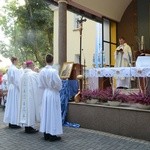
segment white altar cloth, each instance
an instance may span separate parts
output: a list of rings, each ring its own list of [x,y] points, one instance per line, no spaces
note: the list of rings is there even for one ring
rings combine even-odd
[[[109,67],[111,68],[105,67],[107,68],[95,68],[89,69],[87,73],[87,77],[150,77],[150,67]]]

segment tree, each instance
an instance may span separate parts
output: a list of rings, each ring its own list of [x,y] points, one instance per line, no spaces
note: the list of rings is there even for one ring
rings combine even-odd
[[[3,29],[5,33],[8,37],[11,37],[11,43],[12,47],[11,47],[14,54],[22,61],[29,59],[31,59],[38,63],[42,66],[44,65],[43,56],[45,56],[47,52],[48,53],[52,53],[53,43],[53,13],[46,2],[42,0],[25,0],[25,5],[23,6],[18,6],[17,1],[18,0],[13,0],[12,2],[8,3],[8,4],[5,8],[6,12],[7,15],[3,16],[0,20],[0,24],[3,25]]]

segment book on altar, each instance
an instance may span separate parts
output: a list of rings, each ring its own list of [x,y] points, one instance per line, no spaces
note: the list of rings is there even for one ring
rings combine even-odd
[[[136,61],[136,67],[150,67],[150,56],[138,56],[137,60]]]

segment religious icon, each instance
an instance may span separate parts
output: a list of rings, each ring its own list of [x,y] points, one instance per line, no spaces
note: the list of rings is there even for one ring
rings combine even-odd
[[[60,78],[64,79],[68,79],[70,77],[73,66],[73,62],[65,62],[62,67],[60,74]]]

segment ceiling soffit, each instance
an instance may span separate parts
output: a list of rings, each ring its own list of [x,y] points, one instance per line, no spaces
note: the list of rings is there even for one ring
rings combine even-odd
[[[106,17],[115,21],[119,22],[121,20],[122,16],[124,13],[126,9],[131,2],[133,0],[68,0],[68,4],[85,11],[99,17]]]

